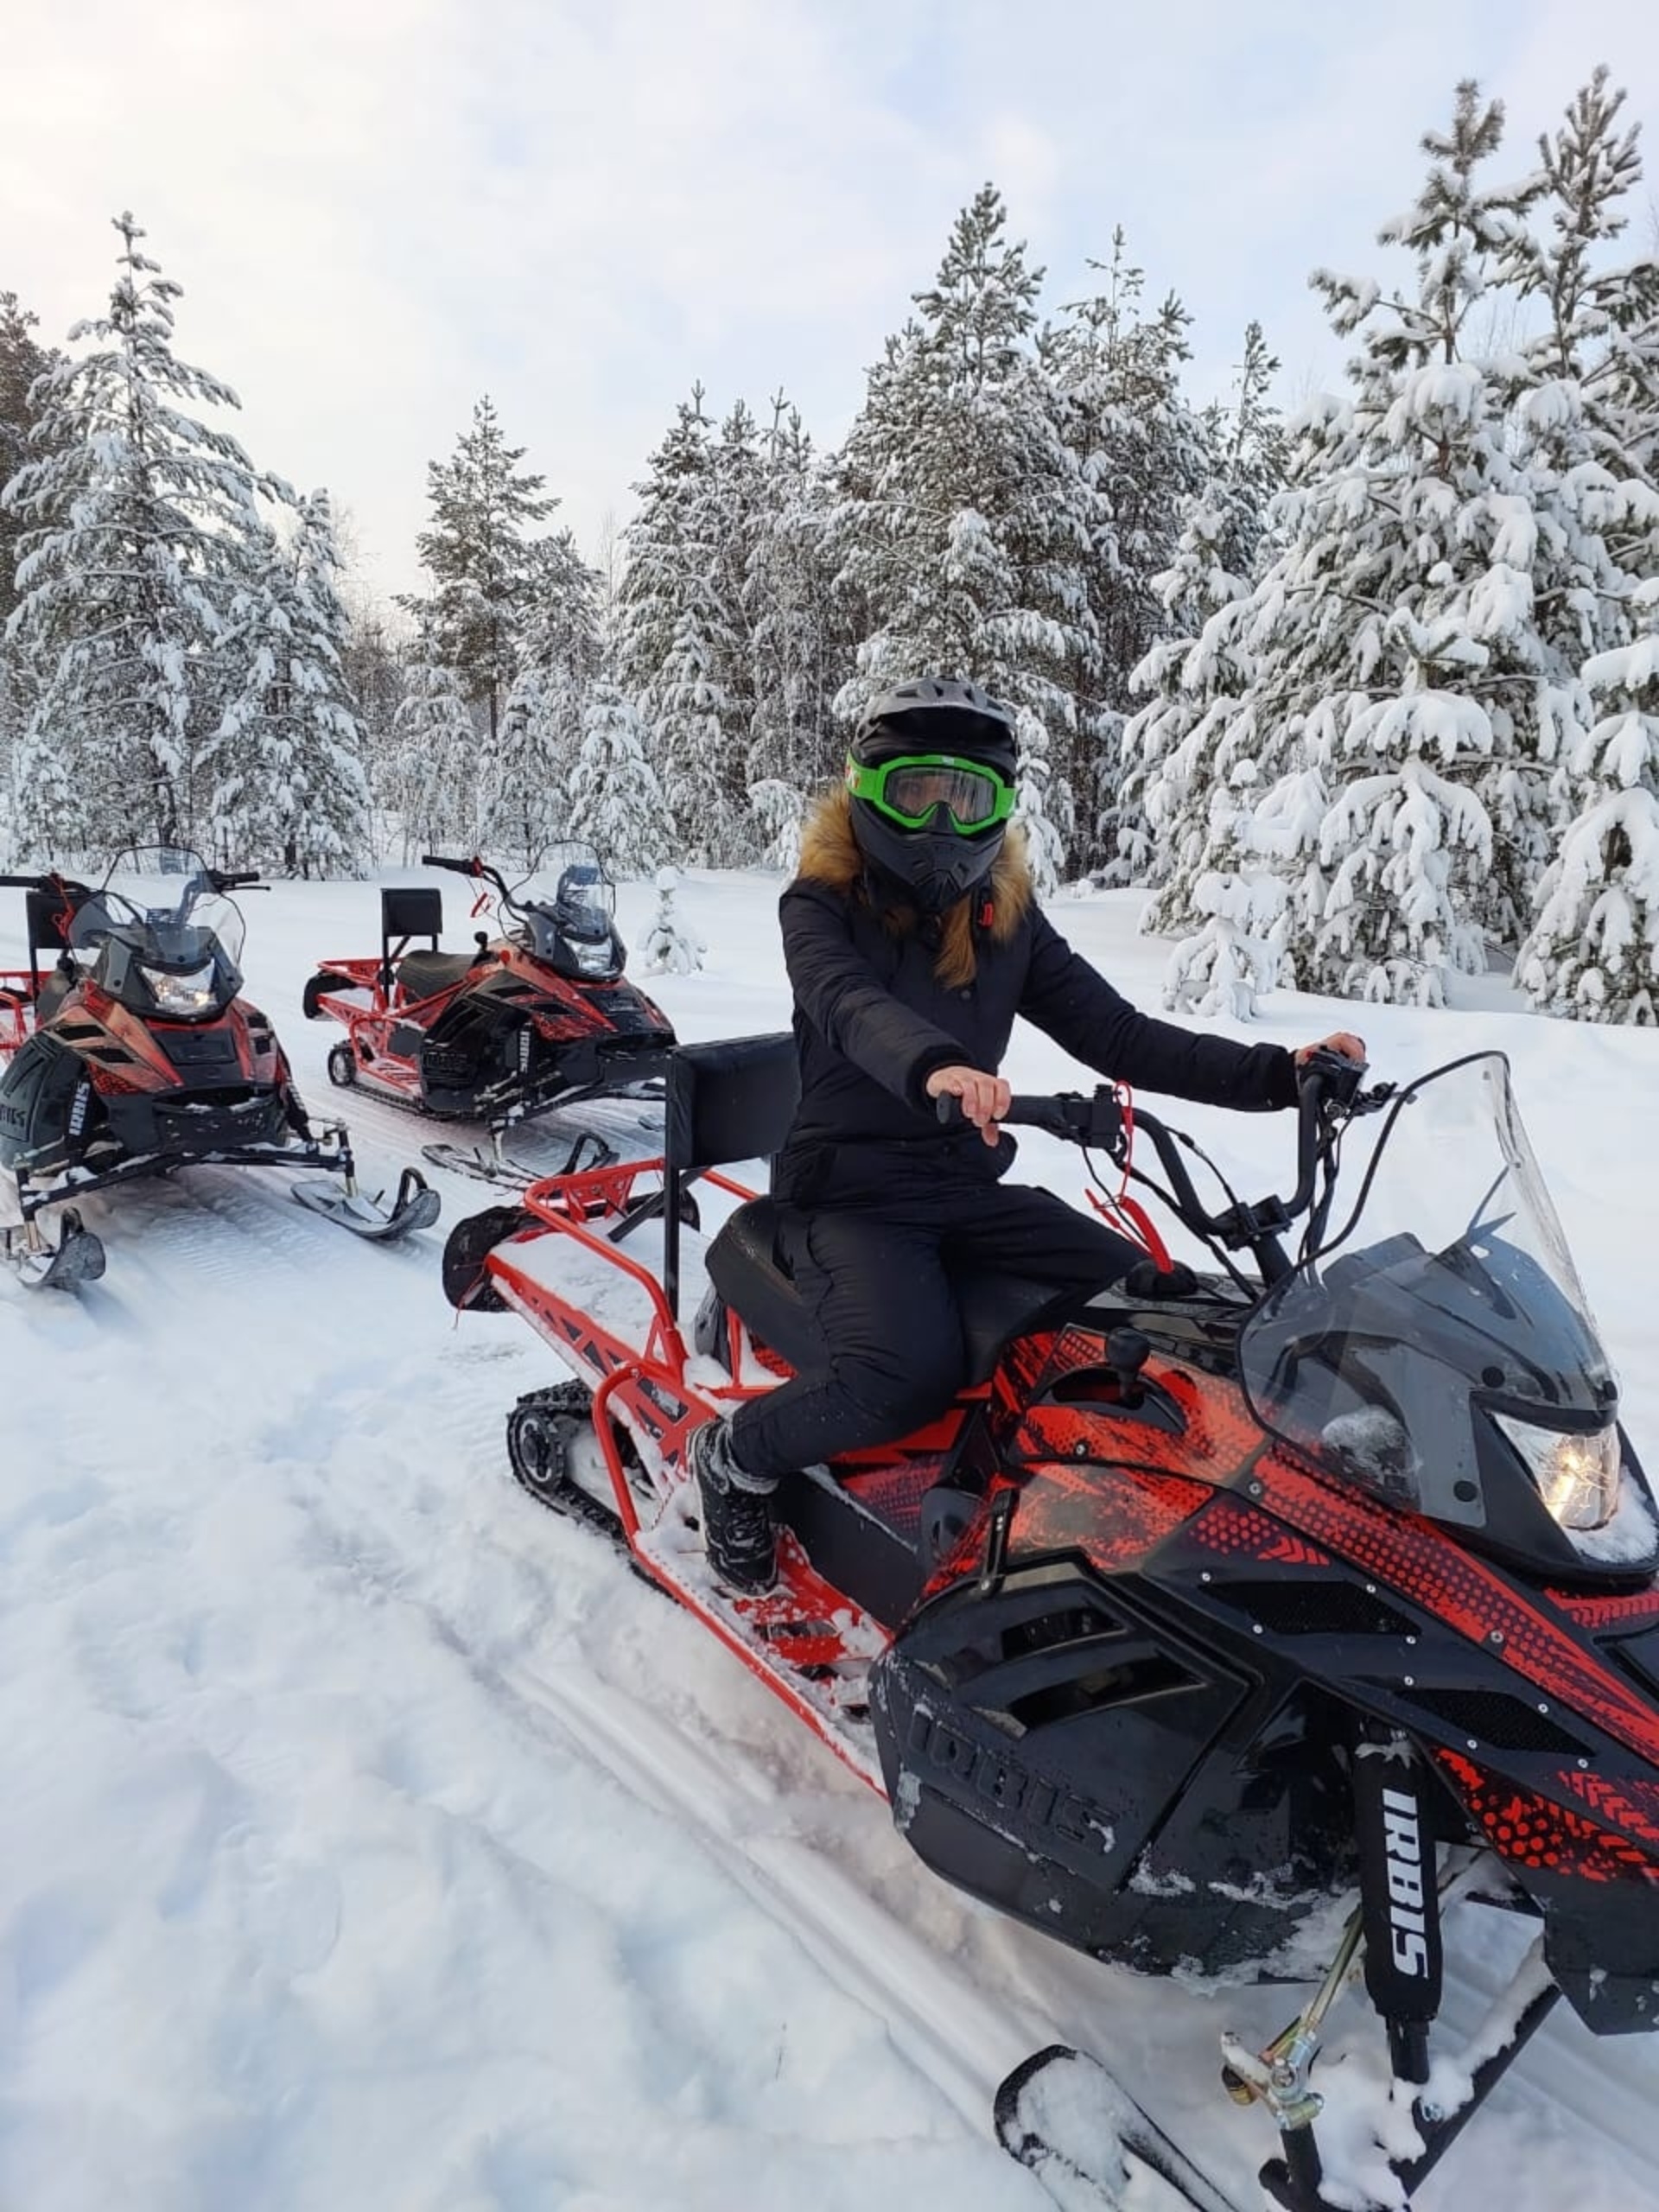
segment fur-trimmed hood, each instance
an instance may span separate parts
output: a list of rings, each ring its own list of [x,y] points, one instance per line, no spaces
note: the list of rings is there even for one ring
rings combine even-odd
[[[957,988],[971,981],[976,970],[975,914],[988,893],[991,912],[987,931],[993,944],[1006,944],[1017,934],[1033,903],[1034,892],[1023,831],[1014,828],[1006,836],[987,884],[976,888],[941,917],[934,968],[943,982]],[[823,794],[809,810],[802,828],[798,874],[801,879],[877,906],[869,895],[869,866],[857,844],[851,824],[851,796],[842,786]],[[909,906],[878,906],[884,925],[895,935],[909,935],[921,918]]]

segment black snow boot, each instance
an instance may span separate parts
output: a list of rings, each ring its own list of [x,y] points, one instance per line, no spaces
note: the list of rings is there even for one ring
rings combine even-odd
[[[770,1507],[776,1478],[753,1478],[735,1463],[727,1422],[715,1419],[695,1429],[688,1441],[689,1465],[697,1484],[705,1551],[713,1573],[722,1586],[744,1595],[758,1595],[772,1588],[777,1579],[776,1536]]]

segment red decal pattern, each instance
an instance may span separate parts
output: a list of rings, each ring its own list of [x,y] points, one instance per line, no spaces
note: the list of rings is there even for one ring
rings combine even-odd
[[[1568,1770],[1560,1777],[1566,1787],[1604,1818],[1659,1847],[1659,1783],[1632,1777],[1614,1780],[1587,1770]]]
[[[1135,1565],[1201,1510],[1213,1496],[1208,1484],[1157,1471],[1128,1471],[1103,1485],[1098,1467],[1058,1462],[1034,1470],[1024,1488],[1013,1524],[1011,1552],[1016,1558],[1063,1549],[1079,1550],[1104,1573],[1119,1573]]]
[[[1582,1815],[1496,1781],[1459,1753],[1439,1749],[1433,1756],[1451,1776],[1465,1804],[1480,1824],[1492,1849],[1501,1857],[1533,1871],[1558,1872],[1597,1882],[1613,1882],[1633,1874],[1659,1884],[1659,1866],[1637,1844],[1611,1833]],[[1562,1779],[1575,1788],[1585,1777],[1569,1773]]]
[[[1575,1708],[1648,1762],[1659,1762],[1659,1714],[1562,1628],[1524,1599],[1497,1569],[1458,1547],[1433,1522],[1374,1503],[1357,1491],[1340,1491],[1303,1470],[1285,1454],[1274,1452],[1259,1463],[1272,1510],[1421,1605],[1472,1642],[1484,1643],[1531,1687]]]
[[[1266,1515],[1228,1496],[1217,1496],[1193,1525],[1192,1541],[1217,1554],[1251,1557],[1265,1562],[1306,1567],[1332,1567],[1337,1564],[1331,1554],[1288,1532]]]
[[[1553,1588],[1545,1592],[1554,1608],[1580,1626],[1592,1630],[1634,1632],[1649,1626],[1659,1625],[1659,1583],[1639,1591],[1618,1595],[1597,1595]]]
[[[885,1524],[909,1539],[919,1525],[921,1500],[938,1480],[944,1464],[944,1454],[927,1454],[874,1471],[852,1472],[843,1477],[841,1486]]]

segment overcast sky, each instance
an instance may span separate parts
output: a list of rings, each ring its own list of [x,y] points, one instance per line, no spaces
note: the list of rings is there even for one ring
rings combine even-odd
[[[1156,296],[1174,289],[1192,312],[1198,392],[1224,389],[1252,315],[1282,360],[1285,398],[1339,378],[1343,357],[1306,285],[1313,265],[1387,274],[1374,232],[1415,190],[1420,132],[1447,118],[1455,80],[1471,73],[1509,106],[1509,166],[1530,167],[1535,140],[1599,60],[1629,89],[1659,188],[1659,3],[1638,0],[51,0],[9,11],[0,154],[0,288],[16,290],[53,340],[106,300],[117,241],[108,217],[130,205],[168,274],[182,284],[177,349],[233,385],[245,404],[238,430],[259,463],[346,504],[371,578],[386,591],[414,587],[428,460],[447,453],[486,390],[590,554],[694,378],[714,411],[785,388],[821,443],[834,443],[859,405],[865,370],[934,272],[954,214],[988,176],[1001,187],[1054,305],[1078,296],[1120,222]]]

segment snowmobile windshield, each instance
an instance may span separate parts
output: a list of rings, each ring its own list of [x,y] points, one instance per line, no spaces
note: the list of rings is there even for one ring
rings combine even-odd
[[[214,887],[207,864],[194,852],[184,848],[155,847],[125,850],[114,858],[99,888],[79,907],[69,926],[68,941],[73,949],[93,952],[113,937],[148,966],[164,971],[192,973],[212,963],[219,950],[232,964],[238,961],[245,934],[243,918],[234,903]]]
[[[1487,1053],[1450,1065],[1405,1089],[1389,1108],[1363,1175],[1357,1210],[1331,1243],[1270,1290],[1245,1325],[1240,1338],[1241,1376],[1253,1413],[1264,1427],[1330,1472],[1431,1517],[1478,1528],[1487,1522],[1494,1466],[1522,1475],[1497,1434],[1510,1439],[1559,1528],[1586,1530],[1606,1523],[1617,1507],[1620,1472],[1616,1382],[1511,1094],[1507,1059]]]
[[[554,931],[576,942],[609,944],[615,908],[615,888],[593,847],[575,842],[555,849],[543,867],[512,890],[510,903],[525,915],[537,950],[544,950],[539,937],[550,923]]]

